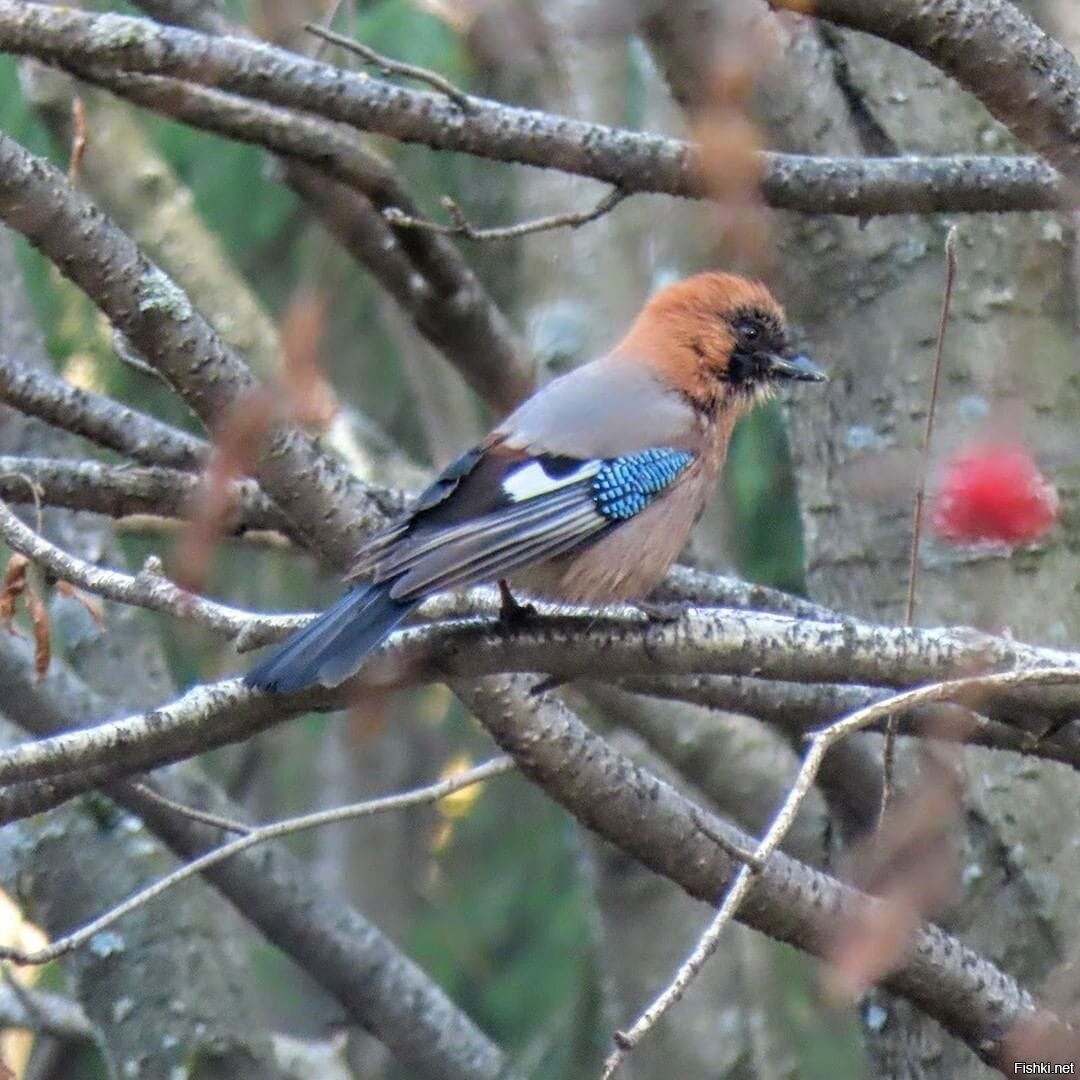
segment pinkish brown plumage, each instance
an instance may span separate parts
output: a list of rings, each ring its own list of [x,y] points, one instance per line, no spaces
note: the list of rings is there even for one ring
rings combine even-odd
[[[551,382],[504,420],[485,441],[459,458],[421,496],[408,516],[375,538],[361,555],[353,577],[368,579],[257,665],[245,681],[266,690],[287,692],[320,682],[332,686],[352,674],[365,656],[431,592],[499,579],[555,600],[592,603],[645,598],[679,554],[716,481],[736,420],[784,379],[819,381],[825,377],[790,345],[783,311],[764,285],[726,273],[706,273],[669,286],[653,296],[612,352]]]

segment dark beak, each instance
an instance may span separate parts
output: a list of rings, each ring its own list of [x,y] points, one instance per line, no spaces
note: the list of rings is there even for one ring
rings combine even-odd
[[[804,354],[798,354],[787,356],[772,354],[769,358],[769,373],[772,377],[813,382],[828,382],[828,376]]]

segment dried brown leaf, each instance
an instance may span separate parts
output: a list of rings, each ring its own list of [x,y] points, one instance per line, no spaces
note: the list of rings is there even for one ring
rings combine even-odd
[[[1016,1062],[1035,1062],[1075,1067],[1075,1063],[1080,1059],[1080,1033],[1066,1028],[1042,1014],[1036,1014],[1018,1023],[1003,1040],[1002,1059],[1011,1076],[1014,1070],[1010,1067]]]
[[[395,697],[392,692],[375,688],[364,688],[351,695],[346,720],[349,745],[358,746],[376,739],[383,734]]]
[[[1080,1060],[1080,960],[1080,947],[1074,942],[1066,959],[1051,971],[1038,989],[1038,1000],[1049,1012],[1030,1014],[1014,1027],[1006,1036],[1003,1047],[1003,1058],[1008,1066],[1017,1061],[1034,1061],[1063,1064]],[[1061,1018],[1069,1027],[1056,1022],[1053,1018]]]
[[[68,581],[60,580],[56,583],[56,590],[61,596],[75,600],[82,605],[91,617],[100,630],[106,629],[103,604],[100,599],[84,592]]]
[[[323,373],[320,362],[320,347],[327,323],[328,303],[325,294],[304,289],[296,294],[289,305],[281,326],[281,338],[284,355],[283,383],[288,414],[299,424],[317,430],[325,430],[334,419],[339,407],[335,393]]]
[[[34,669],[37,681],[41,682],[47,673],[51,657],[51,629],[46,605],[33,589],[28,587],[24,594],[31,622],[34,645]]]
[[[273,395],[266,389],[248,396],[234,406],[220,426],[199,489],[192,502],[188,521],[178,538],[175,551],[175,577],[179,584],[190,590],[201,590],[217,542],[226,532],[233,509],[233,483],[249,474],[253,470],[268,432],[278,414]]]
[[[16,632],[13,622],[17,601],[26,589],[29,560],[23,555],[16,553],[10,557],[4,576],[2,592],[0,590],[0,624],[4,625],[11,634]]]
[[[951,833],[961,813],[959,780],[942,755],[928,752],[922,758],[922,781],[917,789],[892,809],[882,827],[855,850],[851,877],[855,885],[875,898],[855,908],[840,925],[832,946],[824,978],[826,994],[837,1002],[851,1003],[901,962],[922,920],[939,911],[956,895],[959,877],[958,859]]]
[[[752,267],[764,267],[769,247],[767,222],[760,193],[763,163],[764,137],[750,114],[750,102],[758,72],[766,68],[776,46],[771,36],[760,33],[738,34],[738,40],[726,43],[718,52],[712,67],[709,101],[694,118],[694,130],[699,146],[699,163],[703,178],[712,198],[712,212],[717,229],[732,258],[745,262]]]

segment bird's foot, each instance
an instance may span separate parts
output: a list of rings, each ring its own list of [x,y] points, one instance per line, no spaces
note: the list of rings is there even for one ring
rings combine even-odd
[[[694,605],[689,601],[653,602],[641,599],[632,605],[642,612],[652,623],[669,624],[679,621]]]
[[[506,580],[499,580],[498,584],[501,601],[500,610],[498,618],[500,623],[509,628],[515,628],[538,614],[534,605],[519,602],[513,595]]]

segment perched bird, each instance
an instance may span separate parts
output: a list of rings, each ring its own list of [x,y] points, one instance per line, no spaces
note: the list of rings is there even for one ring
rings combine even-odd
[[[791,346],[782,309],[763,284],[713,271],[667,286],[650,299],[624,338],[609,354],[551,381],[506,418],[489,436],[450,465],[419,498],[409,514],[370,540],[349,577],[357,583],[333,606],[262,659],[246,676],[248,686],[286,693],[317,684],[336,685],[355,672],[364,658],[432,592],[498,580],[508,613],[515,606],[508,582],[533,594],[567,602],[588,604],[645,599],[680,553],[716,481],[735,422],[756,403],[771,396],[780,380],[824,381],[826,375]]]

